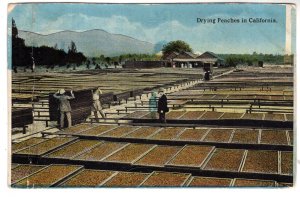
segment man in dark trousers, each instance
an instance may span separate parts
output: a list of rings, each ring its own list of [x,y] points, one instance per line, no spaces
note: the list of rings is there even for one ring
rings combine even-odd
[[[70,91],[71,95],[71,96],[66,95],[65,93],[66,93],[64,89],[61,89],[53,95],[54,97],[55,98],[59,100],[60,118],[60,129],[63,129],[64,127],[64,116],[66,113],[68,123],[68,127],[71,127],[72,122],[71,117],[71,108],[69,100],[75,98],[72,90]]]
[[[157,111],[159,114],[159,119],[161,123],[166,123],[165,113],[169,111],[169,109],[167,105],[167,98],[165,94],[164,93],[164,89],[162,88],[160,89],[159,90],[159,95],[160,97],[158,101]]]

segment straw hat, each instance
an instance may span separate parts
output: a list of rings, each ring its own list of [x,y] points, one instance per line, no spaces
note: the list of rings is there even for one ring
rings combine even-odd
[[[65,90],[64,89],[60,89],[59,92],[59,94],[64,94],[65,92]]]

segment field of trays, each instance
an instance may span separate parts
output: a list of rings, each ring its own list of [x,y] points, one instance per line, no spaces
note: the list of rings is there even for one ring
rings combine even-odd
[[[45,120],[44,128],[37,131],[12,137],[11,154],[11,186],[24,188],[53,187],[292,187],[294,183],[294,138],[296,130],[294,130],[294,89],[292,68],[275,67],[278,69],[270,68],[216,69],[213,80],[205,82],[201,80],[201,71],[173,69],[120,70],[109,73],[99,72],[93,74],[89,71],[78,73],[49,73],[39,74],[25,73],[12,77],[13,105],[15,109],[15,120],[21,120],[22,113],[16,109],[28,109],[27,104],[31,106],[34,115],[31,122],[23,124],[32,125]],[[51,125],[55,120],[51,119],[53,106],[50,95],[60,88],[72,89],[85,96],[85,101],[78,100],[71,104],[74,111],[74,117],[84,116],[70,128],[58,129]],[[165,88],[170,111],[166,115],[167,123],[161,123],[149,114],[149,93],[161,87]],[[113,97],[104,101],[106,119],[97,119],[90,113],[86,115],[82,111],[87,110],[89,94],[83,91],[94,89],[102,86],[103,93]]]

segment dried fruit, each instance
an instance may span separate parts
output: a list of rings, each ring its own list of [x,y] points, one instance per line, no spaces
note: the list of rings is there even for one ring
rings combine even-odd
[[[204,141],[223,142],[228,142],[233,131],[232,129],[211,129],[207,135],[204,139]]]
[[[188,186],[193,187],[221,187],[230,186],[232,179],[219,178],[209,177],[200,177],[194,176],[196,177],[193,177],[191,182],[190,182]]]
[[[203,120],[207,120],[218,119],[222,116],[224,112],[207,111],[204,115],[202,115],[200,119]]]
[[[249,144],[256,144],[258,143],[258,139],[259,131],[254,129],[236,129],[234,135],[232,139],[232,143]]]
[[[22,164],[11,170],[11,183],[13,183],[23,178],[32,174],[45,167],[46,166],[36,165],[24,165]]]
[[[37,173],[32,175],[25,179],[14,184],[14,186],[25,187],[48,187],[63,179],[63,178],[72,173],[73,173],[81,168],[80,166],[68,165],[69,166],[63,165],[52,165],[42,170]]]
[[[293,152],[281,152],[281,174],[287,174],[292,175],[293,173]]]
[[[182,128],[165,128],[163,129],[149,139],[165,140],[170,140],[176,138],[179,133],[184,129]]]
[[[208,129],[186,129],[181,135],[176,138],[176,140],[191,141],[200,141],[205,134],[207,133]]]
[[[30,138],[21,142],[12,144],[12,151],[13,153],[18,151],[24,148],[35,145],[44,141],[49,140],[46,138],[42,138],[32,137],[34,138]]]
[[[70,133],[75,134],[91,128],[94,126],[91,124],[79,124],[74,126],[73,126],[69,128],[67,128],[63,130],[62,131],[66,133]]]
[[[231,113],[227,112],[223,114],[220,118],[221,119],[240,119],[241,118],[243,114],[241,113]]]
[[[78,173],[73,177],[68,180],[61,185],[59,186],[62,187],[95,187],[99,186],[103,182],[112,176],[115,172],[113,171],[108,171],[92,170],[86,169]]]
[[[274,114],[266,113],[265,116],[264,120],[277,121],[285,121],[285,119],[284,114]]]
[[[81,160],[95,161],[99,161],[101,160],[110,154],[124,146],[127,143],[109,142],[105,142],[101,144],[86,152],[74,158],[76,161],[76,159]]]
[[[148,173],[144,173],[128,172],[119,172],[118,174],[113,177],[103,185],[101,186],[110,187],[135,187],[141,184],[149,175]]]
[[[244,179],[236,179],[233,186],[242,187],[275,187],[275,181],[260,180]]]
[[[146,138],[153,134],[161,128],[158,127],[142,127],[125,136],[123,137],[128,138]]]
[[[244,172],[249,172],[268,173],[277,173],[278,171],[278,152],[276,151],[269,151],[253,150],[249,150],[246,158],[244,166],[242,170]]]
[[[76,142],[66,146],[61,149],[58,150],[48,155],[47,156],[47,157],[54,158],[71,158],[87,150],[93,146],[94,146],[99,143],[101,143],[100,141],[94,140],[80,140]]]
[[[180,117],[181,120],[196,120],[200,118],[205,112],[206,111],[190,111],[186,112],[183,116]]]
[[[258,120],[262,120],[263,119],[263,115],[265,114],[261,113],[245,113],[243,117],[241,118],[243,119]]]
[[[80,135],[87,136],[96,136],[100,135],[105,132],[116,127],[117,126],[111,125],[99,125],[101,126],[97,126],[93,128],[87,130],[79,133]]]
[[[186,113],[185,111],[172,111],[166,114],[166,119],[178,119],[178,118]]]
[[[190,174],[177,173],[161,172],[155,172],[140,186],[147,186],[166,187],[166,186],[170,187],[183,186],[184,184],[190,176]]]
[[[204,168],[206,170],[210,170],[229,171],[233,171],[237,172],[238,171],[243,157],[244,151],[245,150],[235,149],[216,149],[216,150]]]
[[[137,128],[135,127],[125,126],[122,126],[118,127],[107,132],[99,136],[104,137],[121,137],[129,133],[135,129]]]
[[[115,153],[104,160],[105,161],[117,162],[126,163],[131,163],[137,159],[147,151],[151,149],[153,146],[154,145],[140,144],[130,144],[130,145]]]
[[[191,145],[186,145],[169,163],[168,161],[168,165],[180,166],[191,167],[200,167],[201,165],[214,148],[213,146],[209,146]]]
[[[17,153],[17,154],[34,155],[42,155],[48,152],[65,144],[72,141],[73,140],[77,138],[73,138],[65,137],[66,138],[60,137],[56,137],[51,139],[36,145],[31,147],[29,147],[18,152]]]
[[[162,167],[179,151],[181,147],[169,146],[158,146],[156,147],[136,162],[133,164],[148,166],[148,165],[153,166],[158,166]]]
[[[286,133],[285,131],[269,130],[264,130],[262,131],[261,140],[260,144],[271,144],[278,145],[276,144],[283,145],[287,145],[288,143]]]

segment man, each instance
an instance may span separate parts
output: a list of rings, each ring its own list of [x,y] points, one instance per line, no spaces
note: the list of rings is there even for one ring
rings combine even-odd
[[[166,123],[165,114],[165,113],[169,111],[169,109],[167,105],[167,98],[165,94],[164,93],[164,89],[162,88],[160,89],[159,90],[159,95],[160,97],[158,101],[157,111],[159,114],[159,119],[161,123]]]
[[[93,98],[93,101],[92,110],[94,113],[95,119],[96,117],[97,122],[99,122],[98,115],[98,110],[103,119],[105,119],[105,115],[103,111],[102,110],[102,106],[100,100],[100,96],[102,93],[101,89],[100,88],[99,86],[98,88],[94,93],[92,89]]]
[[[156,93],[157,92],[153,91],[151,92],[151,96],[149,100],[149,108],[151,119],[156,119],[157,103]]]
[[[204,78],[205,81],[209,81],[210,79],[210,75],[209,71],[205,71]]]
[[[68,127],[71,127],[72,123],[71,118],[71,108],[69,100],[75,98],[72,90],[70,91],[71,95],[71,96],[66,95],[64,89],[61,89],[53,95],[54,97],[55,98],[59,100],[60,118],[60,129],[64,128],[64,116],[66,113],[68,123]]]

